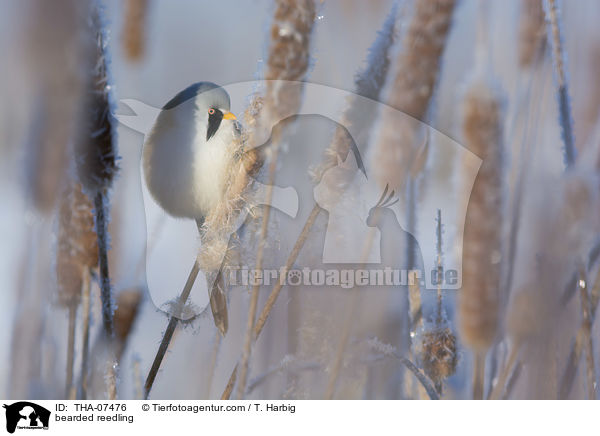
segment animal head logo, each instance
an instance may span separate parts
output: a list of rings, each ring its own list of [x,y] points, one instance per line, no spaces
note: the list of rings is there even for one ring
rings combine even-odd
[[[4,405],[6,418],[6,430],[10,433],[14,433],[17,428],[22,429],[48,429],[50,416],[51,412],[43,407],[31,402],[21,401],[23,402],[17,402],[10,405]]]

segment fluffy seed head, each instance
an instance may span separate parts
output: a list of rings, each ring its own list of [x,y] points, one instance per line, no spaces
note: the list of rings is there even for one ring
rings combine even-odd
[[[482,159],[482,164],[471,191],[467,208],[463,240],[462,288],[459,295],[460,337],[469,347],[481,351],[486,350],[492,342],[496,334],[498,321],[503,198],[503,179],[502,166],[503,150],[502,131],[503,121],[500,98],[492,88],[483,81],[475,81],[467,91],[464,103],[462,129],[465,146]]]

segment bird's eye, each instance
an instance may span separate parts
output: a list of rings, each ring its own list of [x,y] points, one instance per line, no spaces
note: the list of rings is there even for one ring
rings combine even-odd
[[[208,111],[209,115],[213,115],[215,114],[215,110],[214,108],[210,108]]]

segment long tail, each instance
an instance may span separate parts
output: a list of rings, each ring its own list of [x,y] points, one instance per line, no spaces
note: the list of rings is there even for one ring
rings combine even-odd
[[[228,329],[228,315],[226,291],[222,271],[223,265],[222,265],[213,283],[212,288],[209,292],[210,301],[210,305],[215,325],[224,337]],[[201,238],[203,234],[202,226],[204,222],[204,218],[196,220],[196,221]]]
[[[215,324],[223,336],[227,333],[228,327],[228,318],[227,299],[225,290],[225,286],[222,274],[222,268],[218,273],[210,293],[210,304]]]

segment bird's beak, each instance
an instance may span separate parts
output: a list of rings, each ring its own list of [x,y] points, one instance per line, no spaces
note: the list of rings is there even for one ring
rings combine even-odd
[[[223,116],[224,119],[229,120],[236,120],[236,117],[233,113],[229,112],[225,112]]]

